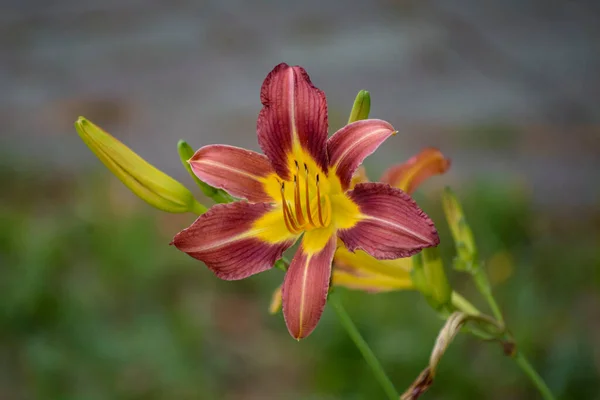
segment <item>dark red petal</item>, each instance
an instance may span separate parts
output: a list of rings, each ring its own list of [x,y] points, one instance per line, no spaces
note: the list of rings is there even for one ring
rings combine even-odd
[[[416,188],[425,180],[434,175],[446,173],[450,166],[450,160],[443,155],[437,148],[426,148],[416,155],[412,157],[404,163],[392,167],[385,171],[380,181],[403,190],[409,194],[413,193]]]
[[[239,280],[271,268],[275,261],[279,259],[284,251],[292,245],[294,241],[288,238],[276,243],[269,243],[261,240],[252,229],[254,223],[274,208],[270,205],[263,203],[254,204],[241,201],[227,204],[218,204],[202,215],[189,227],[177,234],[174,238],[172,244],[189,255],[204,262],[219,278],[227,280]]]
[[[320,319],[325,306],[329,287],[331,272],[331,265],[336,246],[337,239],[334,234],[329,240],[322,251],[312,254],[307,254],[302,246],[297,251],[286,274],[282,288],[283,312],[287,327],[291,335],[298,340],[308,336],[314,329]]]
[[[224,145],[209,145],[198,150],[189,161],[191,168],[198,178],[212,186],[223,189],[233,196],[247,199],[251,202],[270,202],[275,201],[266,192],[264,184],[265,178],[275,173],[266,156],[246,149]]]
[[[310,155],[323,171],[327,172],[327,152],[326,148],[327,134],[327,106],[325,94],[311,83],[309,76],[303,68],[298,66],[291,67],[283,63],[275,67],[267,76],[262,86],[261,93],[261,101],[264,107],[260,112],[257,123],[258,142],[260,146],[271,162],[276,172],[284,179],[290,179],[288,159],[292,152],[294,141]]]
[[[395,133],[394,128],[388,123],[384,121],[375,119],[357,121],[342,128],[329,138],[327,144],[330,161],[330,165],[334,168],[342,184],[344,190],[349,187],[353,174],[366,157],[371,154],[389,137]]]
[[[350,251],[361,249],[378,259],[393,259],[411,256],[424,248],[439,245],[439,237],[432,221],[416,204],[410,196],[400,190],[381,183],[363,183],[355,185],[355,189],[346,193],[358,206],[362,217],[356,225],[351,228],[338,231],[338,235]]]

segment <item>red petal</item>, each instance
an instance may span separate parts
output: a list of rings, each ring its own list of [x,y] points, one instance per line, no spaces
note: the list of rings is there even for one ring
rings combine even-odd
[[[345,126],[330,137],[327,143],[328,152],[330,159],[330,165],[335,169],[345,191],[349,186],[354,172],[367,156],[373,153],[387,138],[395,133],[394,128],[388,123],[384,121],[375,119],[368,120],[360,120]]]
[[[291,67],[283,63],[275,67],[266,78],[261,88],[261,101],[264,106],[259,115],[257,125],[258,140],[262,149],[270,160],[276,172],[284,179],[290,179],[288,157],[292,152],[295,143],[305,149],[314,159],[323,171],[327,172],[327,154],[326,150],[327,132],[327,106],[325,94],[314,86],[305,70],[300,66]]]
[[[198,178],[212,186],[223,189],[233,196],[247,199],[251,202],[270,202],[274,200],[265,192],[264,181],[268,176],[275,173],[266,156],[246,149],[224,145],[210,145],[199,149],[189,161],[191,167]]]
[[[219,278],[227,280],[238,280],[269,269],[294,242],[288,238],[276,243],[268,243],[259,239],[256,233],[252,231],[253,224],[274,207],[264,203],[253,204],[241,201],[233,203],[215,205],[207,212],[199,217],[193,224],[176,235],[172,243],[180,250],[185,252],[189,255],[204,262]]]
[[[424,248],[439,245],[439,237],[432,221],[416,204],[412,198],[402,191],[386,184],[376,183],[362,183],[356,185],[355,189],[346,193],[359,206],[361,218],[357,224],[351,228],[338,231],[338,235],[350,251],[361,249],[378,259],[393,259],[411,256]]]
[[[309,254],[305,252],[303,246],[298,249],[286,274],[282,288],[283,312],[287,327],[291,335],[298,340],[307,336],[313,331],[321,317],[325,305],[329,287],[331,272],[331,265],[336,246],[336,238],[334,234],[329,240],[323,250],[317,253]]]
[[[446,173],[450,166],[450,160],[445,157],[437,148],[427,148],[411,158],[405,163],[392,167],[385,172],[380,181],[401,189],[410,194],[425,180],[433,175]]]

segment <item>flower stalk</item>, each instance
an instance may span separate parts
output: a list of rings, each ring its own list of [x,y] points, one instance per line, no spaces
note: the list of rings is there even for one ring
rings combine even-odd
[[[375,377],[390,400],[398,400],[399,395],[394,386],[382,367],[377,358],[367,343],[362,336],[343,306],[337,294],[333,291],[329,296],[328,300],[335,312],[340,322],[356,346],[371,369]]]
[[[528,377],[531,381],[536,387],[544,400],[555,400],[554,396],[545,382],[532,366],[527,359],[521,352],[517,351],[513,357],[517,364]]]

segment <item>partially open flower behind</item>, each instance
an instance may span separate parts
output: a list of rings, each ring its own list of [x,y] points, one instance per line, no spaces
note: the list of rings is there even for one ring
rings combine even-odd
[[[462,206],[450,188],[445,188],[442,198],[442,203],[449,227],[456,246],[457,256],[454,262],[454,266],[457,270],[473,272],[479,267],[477,249],[472,231],[465,218]]]

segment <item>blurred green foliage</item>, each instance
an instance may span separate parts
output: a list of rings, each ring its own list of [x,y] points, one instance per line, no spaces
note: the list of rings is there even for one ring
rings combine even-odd
[[[0,311],[0,399],[8,399],[376,399],[384,396],[363,360],[329,309],[313,335],[298,343],[289,337],[281,316],[271,317],[267,311],[272,291],[281,281],[283,274],[277,269],[241,282],[223,282],[214,277],[204,266],[168,245],[172,235],[190,223],[194,215],[163,215],[138,200],[103,170],[98,176],[58,176],[39,170],[24,172],[6,165],[0,168]],[[560,399],[600,399],[600,214],[589,211],[582,215],[574,210],[541,210],[532,206],[527,188],[487,181],[455,189],[463,205],[508,324],[521,347]],[[435,338],[443,323],[416,292],[401,292],[373,295],[343,290],[343,302],[401,393],[426,365]],[[443,357],[434,385],[423,399],[536,399],[537,393],[514,363],[496,346],[461,334]],[[442,239],[441,252],[448,267],[455,251],[440,208],[439,194],[416,197],[437,223]],[[453,287],[485,309],[465,274],[450,272]]]

